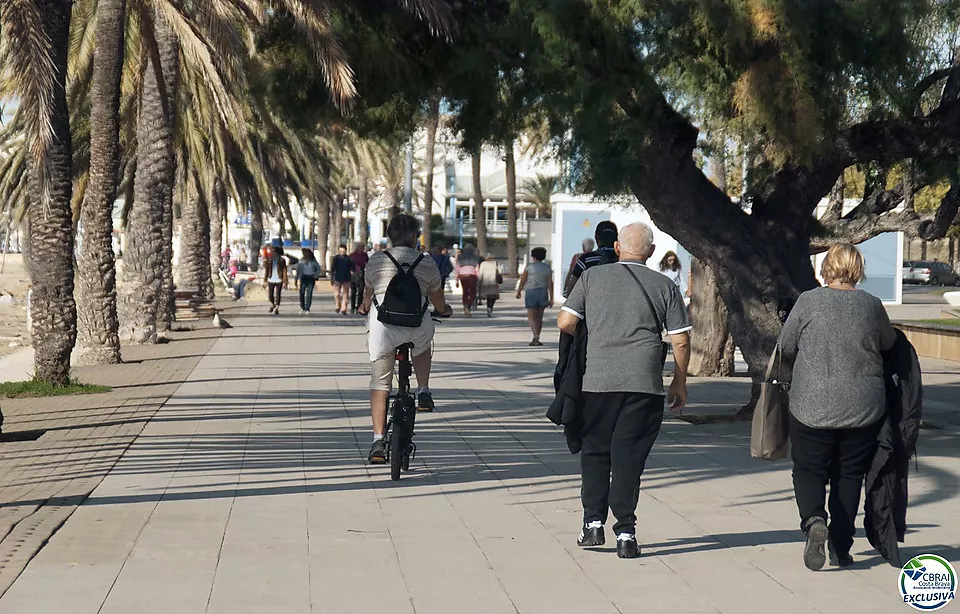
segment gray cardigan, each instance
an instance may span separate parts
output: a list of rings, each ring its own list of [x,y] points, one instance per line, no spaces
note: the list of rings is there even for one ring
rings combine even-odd
[[[885,310],[878,299],[860,290],[852,291],[818,287],[802,294],[786,321],[780,337],[780,344],[785,362],[794,362],[790,399],[790,412],[801,423],[812,428],[854,428],[872,424],[881,419],[885,412],[885,389],[882,352],[891,349],[895,340],[895,334]]]

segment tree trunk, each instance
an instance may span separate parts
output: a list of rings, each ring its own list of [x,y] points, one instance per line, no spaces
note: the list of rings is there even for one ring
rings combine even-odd
[[[331,253],[335,253],[342,242],[343,226],[344,221],[343,216],[343,201],[339,195],[334,200],[330,209],[331,213],[330,240],[329,244]]]
[[[283,219],[286,218],[287,222],[287,233],[281,232],[281,237],[285,237],[292,242],[299,241],[299,230],[293,217],[288,196],[284,195],[281,205],[281,225],[283,225]]]
[[[506,168],[507,210],[507,262],[508,273],[513,276],[518,275],[519,256],[518,241],[518,229],[516,173],[513,140],[506,144],[506,154],[505,158]]]
[[[202,295],[206,298],[211,300],[215,298],[215,289],[213,281],[213,271],[210,266],[209,256],[211,252],[211,204],[204,195],[201,194],[200,203],[202,250],[199,264],[202,276],[201,280],[203,288]]]
[[[176,102],[180,76],[179,47],[178,39],[170,27],[161,19],[156,19],[158,49],[161,63],[171,137],[163,152],[166,157],[165,172],[161,186],[163,209],[162,226],[163,248],[163,275],[157,310],[157,329],[159,334],[170,330],[174,318],[175,304],[173,269],[173,246],[174,210],[173,196],[176,183],[176,160],[173,147],[173,138],[176,122]]]
[[[249,247],[251,268],[254,272],[259,269],[260,261],[260,254],[263,242],[263,235],[264,225],[262,204],[258,195],[254,195],[252,199],[251,208],[251,220],[250,243]]]
[[[50,43],[50,57],[54,71],[53,90],[40,112],[50,121],[52,137],[46,149],[46,164],[43,168],[35,156],[28,156],[30,167],[31,196],[28,203],[28,223],[29,247],[26,260],[32,284],[31,305],[32,336],[37,379],[55,386],[67,386],[70,375],[70,356],[77,337],[77,314],[74,293],[72,190],[72,144],[65,87],[70,30],[71,2],[64,0],[38,0],[38,10],[43,19],[41,35]]]
[[[218,178],[214,183],[213,200],[210,204],[210,225],[209,229],[210,243],[210,248],[209,252],[211,277],[215,279],[224,264],[230,264],[223,262],[224,242],[224,231],[227,203],[226,188]],[[235,253],[232,257],[236,258]]]
[[[328,237],[330,230],[330,202],[328,197],[321,196],[316,199],[316,219],[317,227],[316,231],[317,243],[316,259],[326,272],[329,268],[328,255]]]
[[[479,150],[471,155],[474,208],[474,212],[477,240],[477,249],[481,257],[485,257],[488,252],[486,220],[486,215],[482,190],[481,175],[481,153]]]
[[[359,236],[359,242],[366,246],[369,240],[369,208],[370,204],[369,193],[369,181],[365,172],[360,175],[360,183],[358,197],[358,214]]]
[[[734,346],[728,323],[728,313],[719,292],[714,274],[695,257],[691,265],[692,276],[691,293],[691,318],[695,324],[691,340],[690,375],[700,377],[728,377],[734,375]]]
[[[205,205],[201,196],[195,189],[191,189],[181,207],[180,224],[180,245],[177,287],[181,290],[190,291],[194,296],[207,297],[207,282],[210,276],[209,271],[209,241],[204,239],[205,230],[209,237],[209,220],[204,211]]]
[[[428,98],[428,112],[426,130],[426,179],[424,189],[424,210],[423,239],[425,247],[429,250],[432,246],[431,230],[431,220],[433,209],[433,192],[435,157],[436,136],[439,124],[440,110],[440,95],[435,93]]]
[[[117,305],[117,282],[113,240],[113,212],[118,184],[121,77],[124,58],[126,0],[99,0],[96,13],[96,41],[91,94],[90,141],[90,180],[81,212],[83,239],[78,257],[78,312],[79,364],[115,364],[121,362]]]
[[[155,57],[148,56],[142,84],[140,109],[137,130],[137,165],[134,182],[134,201],[128,217],[119,306],[121,326],[120,337],[134,344],[155,343],[157,339],[159,311],[165,295],[163,288],[167,262],[172,264],[172,255],[166,250],[165,213],[173,175],[173,126],[169,99],[165,92],[166,85]],[[157,23],[158,33],[166,28],[159,19]],[[160,54],[160,62],[171,60]]]

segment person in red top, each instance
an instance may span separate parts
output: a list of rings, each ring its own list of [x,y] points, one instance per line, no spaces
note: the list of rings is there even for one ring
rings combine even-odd
[[[355,247],[355,251],[349,256],[354,263],[354,267],[351,280],[351,302],[352,312],[356,314],[360,305],[363,301],[363,297],[365,285],[364,280],[364,270],[369,260],[364,244],[358,242]]]

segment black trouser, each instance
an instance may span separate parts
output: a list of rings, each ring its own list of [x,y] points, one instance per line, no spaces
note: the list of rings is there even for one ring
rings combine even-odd
[[[826,485],[830,483],[829,508],[829,536],[834,552],[841,556],[848,554],[853,544],[856,518],[864,476],[870,467],[877,447],[877,437],[883,421],[860,428],[834,429],[820,429],[808,427],[791,416],[790,423],[790,438],[794,465],[793,476],[795,494],[803,529],[808,520],[816,516],[827,520],[827,512],[824,506]]]
[[[357,311],[363,301],[363,296],[365,288],[365,283],[362,275],[357,281],[351,281],[351,308],[353,312]]]
[[[613,526],[614,534],[635,533],[636,511],[640,488],[640,481],[646,461],[659,432],[663,416],[664,396],[638,393],[584,393],[584,410],[583,445],[581,455],[582,487],[581,497],[584,510],[584,522],[606,521],[609,507],[618,521]]]
[[[315,287],[316,279],[312,277],[305,277],[300,279],[299,286],[299,300],[301,309],[307,311],[311,310],[314,289]]]
[[[282,283],[278,283],[268,282],[268,294],[271,305],[275,307],[279,307],[281,300]]]
[[[493,310],[496,303],[498,299],[496,296],[487,296],[487,308],[491,311]]]

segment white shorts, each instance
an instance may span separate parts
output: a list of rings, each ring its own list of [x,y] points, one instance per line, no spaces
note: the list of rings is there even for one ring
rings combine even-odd
[[[396,357],[392,354],[371,362],[371,371],[370,390],[391,392],[395,368]],[[418,356],[429,351],[429,347],[423,349],[420,353],[411,356]]]

